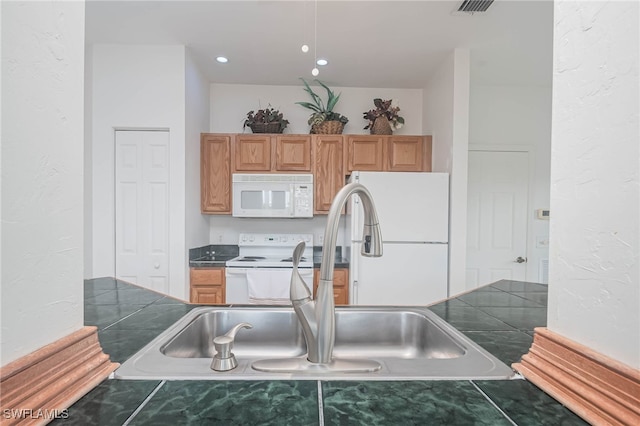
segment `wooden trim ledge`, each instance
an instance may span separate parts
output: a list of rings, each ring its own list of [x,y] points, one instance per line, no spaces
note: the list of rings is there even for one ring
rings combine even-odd
[[[36,425],[48,423],[109,376],[120,365],[110,361],[109,356],[104,354],[98,340],[97,327],[87,326],[10,363],[0,368],[0,425]]]
[[[536,328],[533,343],[528,353],[523,356],[521,362],[511,366],[527,379],[566,406],[589,423],[596,425],[640,425],[640,371],[605,356],[585,346],[570,340],[545,328]]]

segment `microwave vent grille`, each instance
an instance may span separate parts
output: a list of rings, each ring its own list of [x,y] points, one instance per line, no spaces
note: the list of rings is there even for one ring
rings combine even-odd
[[[309,174],[233,174],[233,182],[262,182],[307,183],[313,183],[313,175]]]

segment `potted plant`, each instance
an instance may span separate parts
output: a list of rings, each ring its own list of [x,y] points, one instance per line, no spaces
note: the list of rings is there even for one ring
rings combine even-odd
[[[340,98],[340,94],[336,95],[327,85],[316,79],[316,82],[326,89],[327,93],[327,99],[326,104],[322,101],[321,97],[314,92],[305,80],[301,78],[305,86],[305,90],[311,97],[314,102],[297,102],[295,103],[313,111],[307,123],[312,126],[310,133],[315,134],[338,134],[342,133],[345,124],[350,120],[346,117],[332,110]]]
[[[248,112],[242,128],[250,127],[253,133],[282,133],[289,123],[289,121],[284,118],[282,113],[271,107],[260,109],[254,112],[253,110]]]
[[[405,121],[403,117],[399,116],[400,109],[395,100],[383,100],[380,98],[375,98],[374,101],[375,109],[372,109],[364,113],[364,118],[370,122],[363,129],[370,129],[370,134],[392,134],[394,130],[401,128]]]

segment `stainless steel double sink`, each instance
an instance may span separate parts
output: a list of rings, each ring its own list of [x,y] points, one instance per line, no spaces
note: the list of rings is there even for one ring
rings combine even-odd
[[[317,380],[389,380],[512,379],[515,375],[511,369],[426,308],[416,307],[336,307],[336,339],[333,354],[335,358],[363,358],[377,361],[383,366],[379,371],[368,373],[346,373],[307,371],[288,373],[263,372],[252,369],[252,363],[258,360],[295,357],[306,358],[306,345],[299,322],[291,307],[267,307],[237,306],[233,307],[204,307],[194,309],[125,362],[115,373],[116,378],[125,379],[204,380],[263,380],[272,379]],[[242,330],[237,334],[232,351],[238,360],[238,367],[231,371],[219,372],[209,369],[214,355],[213,338],[225,333],[235,325],[242,322],[252,323],[253,328]]]

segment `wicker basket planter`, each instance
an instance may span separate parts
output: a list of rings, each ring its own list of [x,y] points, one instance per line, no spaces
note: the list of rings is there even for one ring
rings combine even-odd
[[[271,123],[255,123],[249,125],[253,133],[282,133],[281,124],[278,122],[273,122]]]
[[[389,121],[385,116],[381,116],[376,118],[373,124],[370,129],[370,134],[375,135],[392,135],[393,132]]]
[[[344,123],[337,121],[324,121],[320,123],[312,126],[310,133],[313,134],[342,134],[344,127]]]

